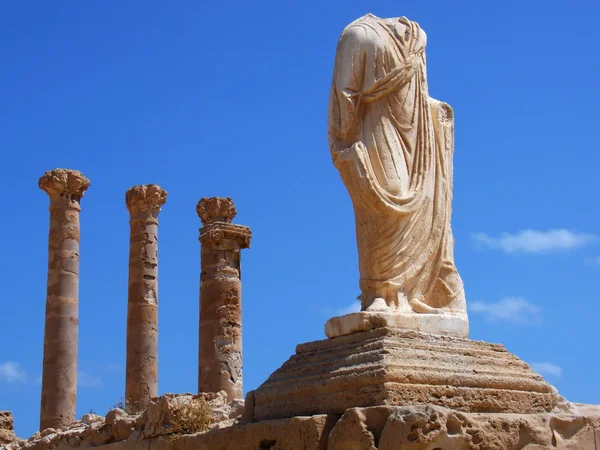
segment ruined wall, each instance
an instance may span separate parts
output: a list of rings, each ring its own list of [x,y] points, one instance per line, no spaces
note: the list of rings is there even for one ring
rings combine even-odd
[[[535,414],[484,414],[462,413],[431,405],[398,407],[380,406],[368,408],[350,408],[342,415],[318,415],[241,424],[239,420],[239,404],[226,403],[226,392],[220,394],[167,396],[154,399],[146,412],[133,417],[120,410],[113,410],[104,418],[88,415],[65,431],[47,430],[23,445],[11,444],[8,450],[25,449],[37,450],[66,449],[131,450],[138,448],[161,450],[173,449],[184,450],[200,449],[271,450],[376,450],[501,450],[578,449],[589,450],[600,449],[600,406],[574,405],[570,411]],[[177,421],[182,416],[178,412],[191,402],[204,402],[212,409],[213,421],[210,430],[196,433],[182,433]]]

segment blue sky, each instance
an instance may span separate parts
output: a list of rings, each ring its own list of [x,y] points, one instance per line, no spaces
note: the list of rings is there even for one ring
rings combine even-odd
[[[390,17],[404,15],[420,23],[428,35],[428,75],[431,96],[452,104],[456,119],[455,182],[453,223],[457,265],[465,283],[471,323],[471,338],[501,343],[533,366],[573,402],[600,403],[598,337],[600,306],[600,213],[598,196],[600,73],[598,58],[600,5],[596,2],[520,1],[409,2],[332,0],[327,2],[180,2],[134,1],[112,2],[3,2],[0,6],[0,147],[3,170],[0,187],[5,199],[0,230],[0,330],[0,408],[14,411],[17,434],[27,437],[38,428],[47,260],[48,198],[36,185],[43,172],[59,166],[81,170],[93,183],[82,201],[78,417],[91,409],[103,414],[124,395],[125,339],[129,229],[124,192],[134,184],[158,183],[170,193],[159,218],[159,392],[195,392],[197,380],[199,252],[196,202],[203,196],[232,196],[238,209],[237,223],[252,227],[252,248],[243,252],[243,311],[244,379],[246,391],[257,387],[294,352],[297,343],[324,338],[324,322],[331,316],[353,307],[359,288],[352,204],[330,159],[326,136],[327,106],[336,43],[343,26],[367,12]]]

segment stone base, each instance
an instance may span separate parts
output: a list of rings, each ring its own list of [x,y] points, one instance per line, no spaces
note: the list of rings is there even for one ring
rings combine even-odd
[[[343,414],[348,408],[387,405],[397,406],[430,404],[466,412],[505,413],[535,413],[551,411],[559,399],[556,390],[530,369],[528,365],[500,345],[449,337],[388,328],[379,328],[371,331],[298,345],[294,355],[248,398],[247,407],[253,409],[246,414],[255,421],[321,414]]]
[[[362,311],[341,316],[335,317],[328,320],[325,326],[325,332],[328,338],[333,338],[358,332],[371,330],[384,327],[418,331],[424,333],[438,334],[466,339],[470,331],[467,316],[448,314],[426,314],[373,312]]]
[[[530,414],[483,414],[461,413],[437,406],[421,405],[422,406],[354,408],[345,411],[343,415],[320,415],[244,424],[237,424],[232,421],[215,424],[210,431],[191,434],[173,434],[165,430],[166,434],[147,438],[137,424],[127,439],[111,438],[124,423],[107,424],[101,419],[90,424],[79,424],[72,429],[35,437],[25,444],[15,443],[7,445],[6,450],[68,450],[93,448],[97,450],[138,450],[142,449],[165,450],[218,449],[253,450],[262,449],[311,450],[339,450],[358,449],[381,450],[430,450],[434,449],[455,450],[499,450],[516,449],[539,450],[589,450],[600,449],[600,407],[588,405],[573,405],[570,412]]]

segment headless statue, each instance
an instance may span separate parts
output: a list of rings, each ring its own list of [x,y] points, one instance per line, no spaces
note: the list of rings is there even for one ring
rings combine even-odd
[[[381,19],[369,14],[353,22],[343,31],[338,44],[329,104],[328,136],[332,158],[351,197],[355,213],[360,275],[361,325],[352,325],[344,331],[327,329],[329,337],[371,327],[364,324],[373,312],[390,320],[384,326],[399,326],[429,332],[467,337],[468,327],[464,287],[455,265],[453,252],[454,242],[450,225],[452,193],[454,130],[453,112],[449,105],[430,98],[428,94],[425,51],[426,35],[418,24],[405,18]]]

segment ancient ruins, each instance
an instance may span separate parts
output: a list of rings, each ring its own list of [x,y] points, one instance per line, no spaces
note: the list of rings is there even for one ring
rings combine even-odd
[[[454,139],[454,118],[451,106],[429,97],[425,62],[426,34],[417,23],[404,17],[383,19],[368,14],[345,27],[338,44],[329,103],[329,143],[332,159],[352,200],[356,223],[361,311],[332,318],[325,324],[326,339],[297,345],[295,354],[243,400],[240,252],[250,247],[251,228],[231,223],[237,212],[231,198],[201,198],[196,209],[202,223],[199,238],[201,245],[198,394],[158,394],[158,248],[158,215],[168,194],[157,185],[134,186],[125,194],[131,229],[127,331],[126,405],[102,417],[89,413],[76,422],[77,328],[80,199],[90,183],[80,172],[58,168],[43,175],[38,185],[50,195],[49,258],[40,431],[25,442],[14,437],[12,414],[0,411],[0,442],[8,449],[176,449],[467,450],[600,449],[600,406],[570,403],[526,364],[502,345],[468,340],[469,325],[464,284],[454,263],[451,218]]]
[[[167,193],[159,186],[151,184],[131,187],[126,193],[126,205],[130,215],[129,291],[128,296],[127,325],[126,380],[125,399],[127,407],[133,410],[141,410],[148,406],[151,398],[158,395],[158,214],[167,197]]]
[[[240,261],[240,249],[249,248],[251,237],[250,228],[230,223],[237,213],[231,198],[202,198],[197,205],[197,212],[204,226],[200,230],[201,256],[198,380],[198,392],[215,392],[225,391],[229,401],[243,398],[242,371],[241,296]]]
[[[75,419],[77,378],[78,326],[79,247],[80,234],[79,225],[80,201],[90,184],[89,180],[78,171],[59,169],[45,173],[39,180],[39,187],[47,193],[50,198],[50,218],[47,291],[44,339],[44,352],[40,417],[40,429],[53,428],[62,428],[71,424]]]

